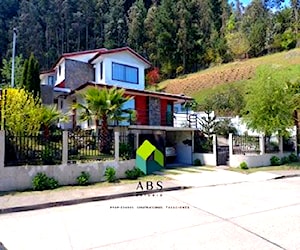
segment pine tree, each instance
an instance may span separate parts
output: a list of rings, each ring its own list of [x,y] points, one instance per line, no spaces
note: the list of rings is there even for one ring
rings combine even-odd
[[[144,52],[143,45],[145,42],[145,34],[144,21],[146,17],[147,12],[146,11],[143,0],[137,0],[129,10],[128,13],[128,18],[127,22],[128,26],[128,45],[133,49],[139,53],[141,54],[145,54]]]
[[[22,82],[22,87],[28,91],[33,93],[35,97],[40,95],[40,84],[39,73],[40,69],[39,68],[39,64],[32,53],[30,57],[30,58],[25,60],[23,73]]]
[[[124,0],[110,0],[109,3],[109,10],[107,14],[106,13],[105,35],[105,40],[104,44],[106,48],[113,48],[122,47],[126,45],[127,43],[127,29],[125,17],[124,4]]]
[[[157,4],[155,2],[148,10],[145,20],[144,19],[145,35],[146,37],[143,46],[145,49],[147,57],[148,57],[153,64],[153,65],[158,66],[158,57],[156,41],[156,34],[157,32],[155,28],[154,23],[157,18],[158,10]]]

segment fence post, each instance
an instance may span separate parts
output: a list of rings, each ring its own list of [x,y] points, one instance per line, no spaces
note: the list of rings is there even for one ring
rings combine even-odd
[[[139,146],[139,134],[137,131],[135,134],[135,149],[137,150]]]
[[[0,131],[0,169],[4,167],[5,153],[5,131],[1,130]]]
[[[67,164],[68,162],[68,131],[63,131],[63,138],[62,153],[62,164]]]
[[[265,139],[263,135],[260,135],[259,140],[260,150],[260,154],[263,155],[265,154]]]
[[[212,137],[213,141],[212,139],[213,145],[213,155],[214,155],[216,160],[215,165],[216,167],[217,165],[217,138],[216,134],[214,134],[212,135],[213,139]]]
[[[279,151],[281,155],[283,152],[283,137],[281,136],[279,136]]]
[[[120,132],[115,131],[114,133],[115,141],[114,154],[115,152],[115,160],[118,161],[119,161],[119,152]]]
[[[230,156],[233,155],[233,134],[231,133],[229,133],[228,141],[229,149],[229,158],[230,160]]]

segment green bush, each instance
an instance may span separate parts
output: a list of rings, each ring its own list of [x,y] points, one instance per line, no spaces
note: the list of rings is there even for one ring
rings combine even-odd
[[[108,182],[115,182],[116,180],[116,170],[112,167],[107,167],[105,171],[105,177]]]
[[[298,162],[298,158],[295,153],[291,153],[289,156],[290,163],[291,162]]]
[[[126,177],[127,179],[134,180],[145,175],[140,169],[135,167],[136,168],[130,169],[132,170],[127,170],[125,171]]]
[[[58,181],[53,178],[54,177],[49,177],[44,173],[39,172],[33,179],[32,183],[33,185],[33,190],[37,190],[41,191],[43,190],[54,189],[58,187],[59,187],[59,185]]]
[[[281,158],[281,164],[286,164],[290,163],[289,157],[285,156]]]
[[[80,175],[76,178],[78,185],[83,185],[81,186],[86,185],[88,185],[89,184],[90,174],[84,171],[82,171]]]
[[[195,159],[194,162],[194,166],[202,166],[201,160],[199,159]]]
[[[270,162],[272,166],[277,166],[281,165],[281,161],[279,157],[275,156],[273,156],[270,158]]]
[[[241,164],[240,162],[240,168],[245,170],[248,169],[249,169],[247,163],[246,162],[242,162]]]

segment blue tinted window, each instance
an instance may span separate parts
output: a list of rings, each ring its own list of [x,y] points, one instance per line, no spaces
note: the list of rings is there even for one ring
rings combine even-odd
[[[121,64],[116,63],[112,63],[112,79],[114,80],[127,82],[132,83],[138,84],[138,68]]]

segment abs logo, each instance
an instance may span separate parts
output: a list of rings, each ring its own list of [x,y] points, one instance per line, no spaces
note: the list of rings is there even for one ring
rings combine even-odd
[[[151,181],[147,181],[143,184],[140,180],[139,182],[136,189],[137,191],[141,191],[148,190],[146,191],[153,190],[161,190],[163,189],[163,185],[162,181],[153,182]]]

